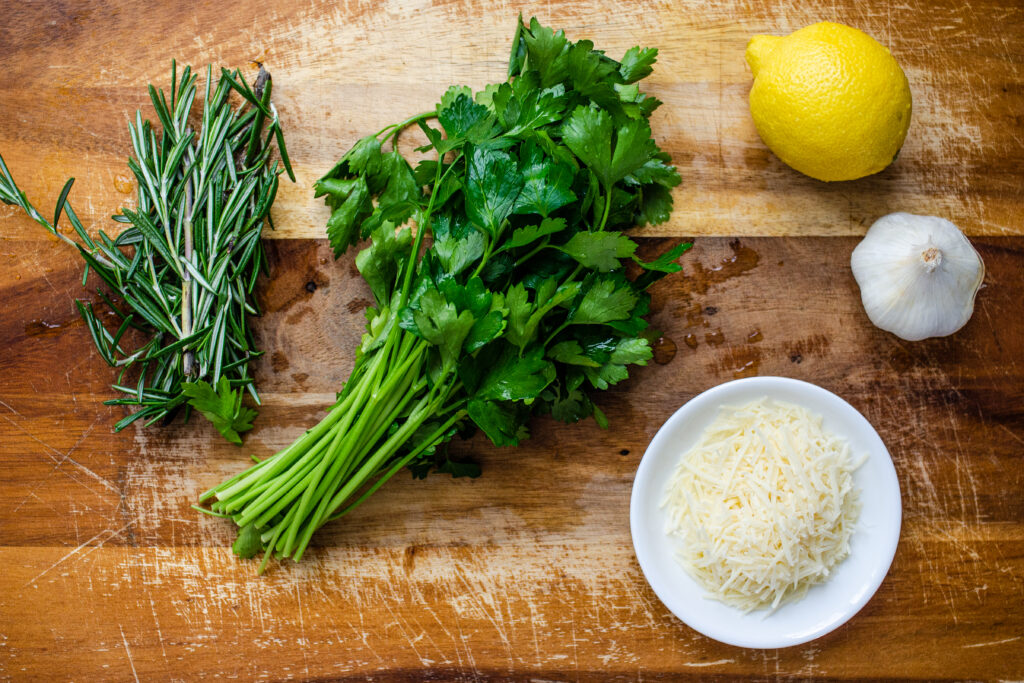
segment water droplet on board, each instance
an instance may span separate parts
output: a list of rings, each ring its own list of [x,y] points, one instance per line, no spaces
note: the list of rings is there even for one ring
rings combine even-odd
[[[755,359],[748,361],[743,365],[733,371],[733,377],[737,379],[754,376],[758,375],[758,369],[759,361]]]
[[[655,362],[661,365],[667,364],[673,360],[677,351],[677,347],[675,343],[672,339],[665,337],[659,337],[652,346],[653,358]]]
[[[724,334],[719,330],[714,330],[716,331],[709,332],[705,334],[705,339],[706,343],[712,346],[718,346],[724,343],[725,339]]]
[[[688,334],[683,338],[686,345],[692,349],[696,349],[698,345],[698,341],[696,335],[692,334]]]
[[[687,279],[687,288],[699,294],[706,294],[711,287],[715,285],[745,274],[757,266],[760,258],[758,253],[752,249],[745,246],[737,239],[728,243],[733,255],[721,259],[719,264],[709,267],[699,263],[695,264],[691,277]]]
[[[24,327],[26,336],[36,336],[51,333],[61,328],[61,324],[47,321],[41,319],[37,319],[28,322]]]
[[[749,334],[747,338],[748,343],[755,343],[759,342],[763,340],[763,336],[760,330],[755,330]]]
[[[134,185],[132,179],[126,176],[118,174],[119,175],[115,175],[113,183],[116,190],[123,194],[131,194],[134,188]]]

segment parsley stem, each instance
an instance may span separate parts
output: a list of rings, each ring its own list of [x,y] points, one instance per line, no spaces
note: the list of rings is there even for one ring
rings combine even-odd
[[[215,495],[218,500],[227,500],[252,485],[275,476],[287,467],[290,461],[289,456],[301,452],[314,443],[325,433],[332,429],[338,420],[343,417],[355,398],[353,394],[349,394],[331,410],[323,420],[287,448],[270,458],[203,494],[201,501]]]
[[[399,135],[404,129],[415,123],[433,118],[437,116],[436,111],[427,111],[412,117],[394,126],[394,131],[390,134],[392,146],[396,149]]]
[[[270,459],[255,464],[243,478],[236,477],[213,491],[215,500],[211,513],[230,516],[240,526],[252,525],[259,530],[266,551],[263,568],[271,555],[300,559],[316,529],[323,524],[364,485],[376,477],[373,487],[379,487],[395,472],[430,446],[462,416],[446,405],[454,390],[462,385],[449,367],[431,385],[423,373],[430,344],[395,325],[384,344],[370,355],[361,357],[341,399],[317,428]],[[446,414],[448,418],[425,438],[409,444],[410,439],[427,420]],[[393,434],[386,433],[397,422],[401,424]],[[345,508],[346,512],[363,498]],[[401,448],[403,455],[394,458]]]
[[[609,188],[605,199],[602,219],[598,230],[599,232],[604,230],[608,219],[609,218],[611,202],[612,192],[611,188]]]
[[[376,480],[374,484],[355,501],[327,521],[333,521],[350,512],[369,497],[387,481],[419,455],[458,421],[467,415],[466,410],[460,410],[450,416],[448,420],[439,427],[418,446],[415,450],[411,450],[408,454],[396,462],[382,475]]]
[[[413,274],[418,260],[414,257],[418,254],[425,233],[430,229],[430,219],[442,177],[443,155],[438,155],[434,181],[426,210],[421,215],[421,219],[417,225],[415,240],[412,250],[413,258],[407,259],[401,295],[401,308],[408,303],[408,294]],[[412,119],[426,118],[426,113]],[[449,166],[449,170],[454,167],[454,163]]]
[[[307,526],[297,548],[291,556],[295,561],[299,561],[313,534],[318,528],[331,519],[334,512],[373,476],[381,465],[387,461],[412,435],[433,412],[437,399],[434,395],[440,385],[436,385],[433,390],[420,400],[404,424],[376,450],[332,497],[325,496],[322,500],[320,508]]]
[[[436,116],[435,111],[428,111],[416,115],[402,122],[389,125],[377,132],[373,137],[378,137],[382,134],[396,128],[404,128],[420,120],[425,120]]]
[[[543,239],[540,244],[535,247],[525,255],[516,260],[515,266],[520,266],[529,260],[538,253],[549,246],[551,240],[547,239]]]

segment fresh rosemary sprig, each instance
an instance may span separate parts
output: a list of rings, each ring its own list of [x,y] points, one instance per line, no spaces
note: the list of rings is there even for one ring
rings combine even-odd
[[[96,240],[88,234],[67,199],[75,178],[68,179],[59,197],[52,223],[29,202],[0,156],[0,201],[20,206],[35,221],[62,240],[76,247],[85,261],[83,287],[91,269],[107,287],[96,292],[121,322],[113,333],[99,320],[92,303],[75,301],[102,359],[120,370],[113,388],[124,395],[105,403],[140,408],[114,425],[117,431],[142,418],[147,425],[162,419],[168,421],[186,404],[186,420],[193,407],[204,413],[230,441],[240,442],[237,432],[249,428],[255,412],[241,407],[238,391],[247,390],[258,405],[259,397],[249,370],[249,361],[263,353],[256,348],[245,317],[259,313],[252,295],[258,274],[266,265],[260,237],[265,220],[273,228],[270,212],[282,170],[271,157],[275,139],[285,171],[294,180],[277,113],[271,100],[272,80],[262,66],[251,88],[239,72],[222,69],[215,85],[211,66],[207,70],[200,130],[195,132],[189,119],[197,93],[197,75],[187,66],[180,75],[172,62],[170,97],[150,84],[149,93],[162,129],[158,131],[138,113],[129,127],[135,156],[127,161],[138,183],[137,208],[124,208],[112,219],[127,226],[114,239],[101,230]],[[63,212],[80,240],[74,240],[57,229]],[[232,90],[242,96],[239,106],[232,106]],[[139,344],[129,349],[129,336]]]

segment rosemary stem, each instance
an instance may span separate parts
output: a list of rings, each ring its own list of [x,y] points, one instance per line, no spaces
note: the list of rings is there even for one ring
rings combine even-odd
[[[182,287],[182,333],[186,338],[192,335],[192,278],[190,272],[187,268],[183,268]],[[184,229],[184,258],[186,262],[191,263],[193,250],[193,227],[192,218],[193,204],[192,185],[191,181],[186,181],[185,188],[186,214]],[[186,345],[183,349],[183,371],[186,377],[194,377],[193,351]]]

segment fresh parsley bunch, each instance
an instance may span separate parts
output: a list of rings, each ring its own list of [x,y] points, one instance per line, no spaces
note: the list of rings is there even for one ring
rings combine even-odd
[[[585,40],[574,43],[534,20],[516,25],[507,81],[473,93],[466,87],[450,87],[435,109],[361,139],[315,187],[333,211],[326,228],[336,256],[361,239],[371,239],[355,260],[377,303],[367,310],[367,328],[350,378],[327,417],[290,446],[201,496],[213,513],[232,518],[242,529],[234,550],[245,557],[266,550],[262,571],[271,555],[300,559],[316,529],[352,509],[403,467],[422,477],[433,467],[454,474],[475,474],[475,466],[450,461],[439,448],[459,432],[478,427],[497,445],[514,445],[527,436],[530,417],[546,413],[569,423],[592,415],[602,427],[608,423],[590,395],[628,378],[628,366],[645,364],[652,354],[647,335],[648,285],[681,267],[675,261],[691,245],[683,243],[650,263],[636,257],[637,244],[621,230],[667,220],[673,204],[670,191],[681,179],[652,137],[648,119],[661,102],[641,92],[637,83],[651,72],[658,50],[632,48],[617,62]],[[427,135],[429,159],[412,166],[395,145],[399,132],[415,123]]]

